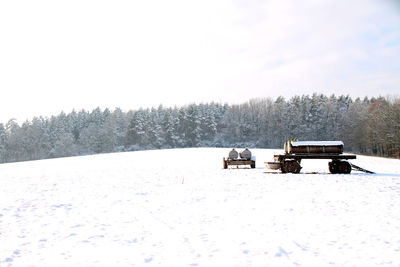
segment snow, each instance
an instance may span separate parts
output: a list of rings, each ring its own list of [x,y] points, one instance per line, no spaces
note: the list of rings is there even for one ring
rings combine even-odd
[[[295,142],[291,142],[291,145],[294,146],[342,146],[344,145],[342,141],[297,141]]]
[[[257,169],[237,168],[222,169],[222,159],[230,149],[210,148],[193,148],[108,154],[8,164],[0,165],[0,266],[376,266],[400,266],[400,160],[360,156],[351,162],[378,173],[373,175],[355,172],[349,175],[329,174],[326,160],[303,160],[301,174],[282,174],[266,169],[263,163],[282,151],[251,149],[252,154],[257,157]]]

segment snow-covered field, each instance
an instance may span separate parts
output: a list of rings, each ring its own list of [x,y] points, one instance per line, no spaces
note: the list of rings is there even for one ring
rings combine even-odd
[[[222,157],[226,156],[230,149],[198,148],[121,153],[7,164],[0,165],[0,266],[250,266],[400,266],[400,160],[359,156],[353,163],[378,173],[374,175],[355,172],[349,175],[329,175],[326,159],[302,161],[302,174],[271,173],[264,166],[262,162],[272,160],[272,155],[280,150],[251,150],[257,158],[257,169],[222,169]]]

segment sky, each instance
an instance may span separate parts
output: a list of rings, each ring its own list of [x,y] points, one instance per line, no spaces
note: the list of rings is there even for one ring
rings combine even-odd
[[[113,109],[119,107],[126,111],[143,107],[171,106],[205,102],[242,103],[252,98],[258,98],[283,96],[288,99],[295,95],[318,93],[339,95],[344,94],[354,97],[400,95],[400,0],[305,0],[301,1],[289,0],[145,0],[71,0],[67,1],[45,0],[0,1],[0,123],[15,117],[19,123],[34,116],[49,116],[81,109],[91,110],[97,107]]]

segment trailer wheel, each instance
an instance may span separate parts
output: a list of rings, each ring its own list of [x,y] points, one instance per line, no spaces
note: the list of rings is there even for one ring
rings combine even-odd
[[[292,161],[290,169],[290,172],[295,173],[299,173],[301,169],[300,163],[296,161]]]
[[[290,169],[289,168],[290,163],[289,161],[285,161],[280,165],[282,165],[281,169],[282,173],[290,173]]]
[[[281,165],[281,171],[282,173],[286,173],[289,171],[287,171],[285,162],[282,162]]]
[[[301,169],[300,163],[295,160],[289,160],[291,161],[287,161],[283,162],[282,169],[282,173],[299,173]]]
[[[335,160],[331,162],[329,162],[329,171],[333,174],[339,174],[337,173],[343,174],[347,174],[351,173],[351,165],[346,161],[341,161]]]
[[[340,161],[338,165],[338,173],[347,174],[351,173],[351,164],[350,166],[349,162],[345,161]]]
[[[331,174],[333,174],[337,173],[337,165],[335,161],[331,161],[333,162],[329,162],[329,170]]]
[[[251,168],[255,168],[256,166],[255,162],[254,161],[251,165],[250,164]]]

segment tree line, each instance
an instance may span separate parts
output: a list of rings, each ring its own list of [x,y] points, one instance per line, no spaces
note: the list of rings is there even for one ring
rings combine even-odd
[[[180,107],[163,107],[133,110],[125,112],[118,108],[114,110],[96,108],[90,112],[84,110],[58,114],[49,118],[36,117],[19,125],[13,118],[5,124],[0,123],[0,163],[114,152],[154,149],[194,147],[239,147],[282,148],[285,141],[291,138],[302,140],[342,140],[345,144],[345,150],[357,153],[400,158],[400,99],[386,97],[354,99],[348,96],[326,96],[322,94],[295,96],[287,100],[283,97],[256,99],[240,104],[222,104],[218,103],[192,104]]]

